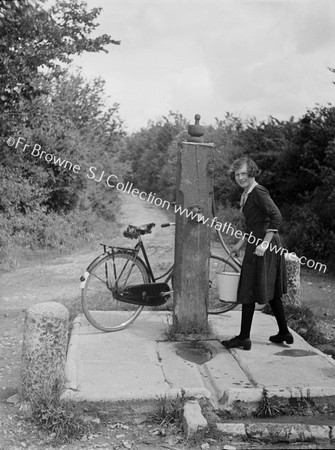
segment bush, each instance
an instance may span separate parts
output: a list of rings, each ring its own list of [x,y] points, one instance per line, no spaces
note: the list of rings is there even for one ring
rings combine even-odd
[[[318,215],[307,206],[295,207],[291,210],[291,221],[284,224],[284,228],[285,240],[288,248],[296,253],[300,256],[304,256],[321,261],[326,261],[331,270],[335,270],[335,234],[333,230],[328,229]]]
[[[218,211],[216,212],[219,222],[224,223],[226,222],[231,224],[235,231],[239,230],[244,231],[245,229],[245,224],[244,217],[242,213],[238,208],[234,207],[229,203],[225,206],[220,206]],[[223,237],[225,241],[229,245],[234,245],[237,241],[236,237],[229,232],[227,233],[223,232]]]
[[[101,235],[102,231],[102,227],[106,228],[108,224],[95,213],[91,212],[77,210],[66,214],[58,214],[54,212],[47,214],[41,209],[33,213],[25,214],[5,215],[0,213],[0,251],[1,263],[3,267],[17,265],[17,260],[28,254],[32,254],[38,250],[55,250],[62,253],[73,250],[82,243]]]
[[[3,226],[0,232],[0,238],[3,242],[5,237],[9,237],[12,245],[18,245],[27,248],[35,249],[38,248],[45,248],[50,249],[59,248],[63,249],[72,248],[72,242],[74,235],[80,232],[85,226],[84,218],[74,213],[60,215],[56,213],[52,213],[46,214],[42,209],[28,214],[16,214],[15,216],[1,217],[1,223]]]
[[[104,185],[97,184],[99,185],[93,185],[95,189],[91,189],[87,196],[87,199],[93,212],[104,219],[111,221],[116,221],[116,214],[119,208],[121,201],[119,195],[116,194],[114,189]]]

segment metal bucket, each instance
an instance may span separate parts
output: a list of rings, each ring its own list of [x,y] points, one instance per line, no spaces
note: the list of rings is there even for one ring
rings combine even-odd
[[[240,276],[240,273],[228,272],[224,272],[219,274],[218,272],[217,277],[219,296],[220,300],[226,302],[230,302],[237,303],[237,293]]]

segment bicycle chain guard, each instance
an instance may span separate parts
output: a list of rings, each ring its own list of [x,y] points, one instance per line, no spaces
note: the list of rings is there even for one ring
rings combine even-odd
[[[121,291],[115,291],[114,296],[117,300],[128,303],[144,306],[159,306],[165,304],[169,296],[170,288],[167,283],[147,283],[145,284],[127,286]]]

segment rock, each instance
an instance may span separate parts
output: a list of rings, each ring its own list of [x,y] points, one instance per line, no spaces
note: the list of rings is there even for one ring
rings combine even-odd
[[[218,423],[217,426],[218,431],[219,431],[225,435],[225,437],[241,438],[245,438],[246,436],[245,429],[245,425],[242,423]]]
[[[124,434],[120,434],[115,436],[117,440],[118,439],[121,439],[126,437],[126,435]]]
[[[292,256],[295,254],[285,254],[285,260],[287,276],[287,293],[283,297],[283,302],[287,304],[291,304],[297,306],[301,305],[301,299],[300,276],[300,262],[298,257]]]
[[[46,396],[55,390],[55,386],[60,386],[64,379],[64,372],[66,357],[68,338],[68,330],[69,312],[62,304],[55,302],[43,302],[30,306],[26,311],[23,343],[22,350],[21,381],[21,389],[20,394],[24,400],[31,401],[37,396],[43,395]]]
[[[15,405],[19,404],[20,400],[20,397],[18,393],[15,394],[11,396],[6,399],[6,403],[10,403]]]
[[[91,422],[96,424],[100,424],[101,421],[100,420],[97,416],[95,419],[94,417],[91,421]]]
[[[208,425],[207,420],[203,417],[199,403],[196,400],[186,401],[183,411],[183,427],[187,437],[189,437],[196,433],[200,429],[205,429]]]

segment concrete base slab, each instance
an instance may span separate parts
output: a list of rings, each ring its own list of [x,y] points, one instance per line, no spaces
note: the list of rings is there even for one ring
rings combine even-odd
[[[274,317],[256,311],[253,323],[251,339],[252,343],[252,348],[249,352],[242,349],[233,349],[229,351],[251,384],[253,393],[246,391],[247,386],[235,387],[229,392],[225,391],[225,396],[221,398],[222,402],[241,400],[251,398],[256,399],[263,387],[267,389],[270,396],[274,395],[287,398],[292,397],[335,397],[335,387],[334,383],[335,371],[335,361],[329,356],[312,347],[296,333],[290,330],[294,337],[294,344],[290,345],[284,344],[274,344],[269,341],[269,336],[278,332]],[[231,312],[215,317],[211,322],[214,336],[228,338],[239,333],[239,318],[236,311]]]
[[[179,395],[190,397],[211,399],[212,403],[226,407],[237,401],[257,402],[261,399],[263,388],[267,389],[270,396],[275,395],[279,397],[335,397],[334,381],[335,369],[335,361],[309,345],[298,335],[294,333],[295,343],[290,346],[283,344],[273,344],[268,341],[269,336],[276,333],[276,324],[273,317],[256,310],[252,333],[252,349],[248,351],[237,349],[227,350],[220,344],[220,340],[238,334],[240,321],[240,311],[232,311],[223,315],[210,317],[210,323],[214,334],[205,340],[206,346],[210,351],[212,357],[209,361],[199,364],[186,357],[179,356],[176,351],[181,342],[167,341],[168,325],[171,321],[171,314],[163,311],[156,312],[144,311],[131,326],[122,331],[111,333],[100,332],[90,325],[82,315],[77,318],[72,332],[66,365],[67,389],[65,396],[80,400],[104,402],[120,402],[125,401],[146,402],[163,397],[175,397]]]

